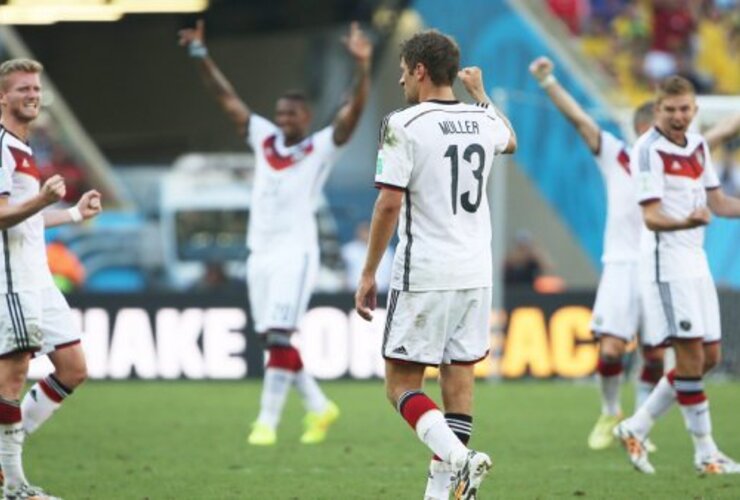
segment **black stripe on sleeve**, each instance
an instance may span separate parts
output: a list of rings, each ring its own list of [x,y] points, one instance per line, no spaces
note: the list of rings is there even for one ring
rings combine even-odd
[[[409,291],[410,285],[410,272],[411,250],[413,239],[411,230],[412,220],[412,207],[410,197],[410,192],[407,190],[405,194],[406,208],[406,233],[407,239],[405,251],[404,265],[403,286],[403,291]]]

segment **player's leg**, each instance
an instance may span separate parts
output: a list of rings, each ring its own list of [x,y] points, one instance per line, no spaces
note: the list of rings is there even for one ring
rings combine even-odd
[[[39,354],[47,354],[54,367],[54,372],[34,384],[24,397],[21,405],[25,432],[30,434],[37,430],[87,378],[87,367],[84,353],[80,341],[80,334],[66,300],[56,287],[51,287],[42,291],[43,305],[41,323],[41,328],[43,335],[43,345]]]
[[[490,345],[490,327],[491,287],[451,292],[452,297],[448,315],[450,322],[448,326],[449,335],[446,340],[440,376],[443,399],[448,424],[462,443],[467,446],[472,433],[472,416],[474,381],[474,365],[488,356]],[[475,498],[482,482],[493,465],[491,459],[486,453],[469,450],[465,463],[457,468],[452,486],[455,499],[470,499]]]
[[[588,438],[588,444],[590,448],[596,450],[605,449],[613,443],[614,439],[612,432],[622,416],[620,401],[620,389],[623,370],[623,358],[627,342],[623,339],[610,334],[602,333],[599,336],[599,357],[597,365],[597,370],[599,381],[601,401],[601,413]]]
[[[43,423],[47,421],[62,404],[87,378],[87,368],[84,353],[80,341],[60,346],[48,355],[55,369],[53,373],[35,383],[24,396],[21,406],[23,417],[24,429],[27,434],[35,432]]]
[[[436,455],[449,463],[459,465],[464,461],[468,451],[451,429],[448,424],[443,413],[434,402],[423,392],[422,388],[425,365],[416,363],[393,360],[385,360],[386,395],[389,401],[398,411],[402,417],[415,431],[420,440]]]
[[[439,379],[445,413],[445,419],[454,433],[463,444],[467,446],[471,437],[473,424],[472,411],[473,389],[473,365],[454,365],[442,364],[440,368],[440,375]],[[453,468],[452,464],[444,461],[438,456],[434,455],[430,463],[426,490],[424,496],[425,500],[447,499],[457,471]]]
[[[599,450],[609,447],[614,441],[612,431],[623,416],[620,401],[620,390],[623,378],[623,360],[627,344],[633,339],[638,328],[640,315],[639,288],[637,265],[629,263],[607,263],[601,277],[594,306],[591,328],[599,342],[599,356],[597,367],[601,404],[601,412],[588,437],[588,448]]]
[[[340,414],[338,406],[328,399],[313,376],[303,367],[295,374],[294,385],[303,402],[306,413],[304,420],[304,432],[299,440],[304,444],[316,444],[324,441],[330,426],[339,418]],[[319,258],[316,252],[307,254],[305,268],[300,271],[304,273],[303,279],[298,282],[299,286],[296,294],[298,300],[295,306],[296,326],[305,314],[318,272],[319,266]]]
[[[655,347],[644,345],[641,348],[643,363],[636,389],[635,410],[643,405],[664,374],[664,360],[665,348],[659,346]]]
[[[20,402],[20,396],[24,386],[31,356],[30,352],[16,352],[0,356],[0,462],[4,475],[4,488],[6,493],[16,490],[28,483],[24,473],[22,462],[22,451],[24,435]]]

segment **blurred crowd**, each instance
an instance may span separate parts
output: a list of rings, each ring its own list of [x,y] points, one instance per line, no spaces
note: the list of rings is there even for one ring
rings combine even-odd
[[[680,74],[693,82],[700,94],[737,94],[740,90],[740,0],[547,0],[550,10],[563,21],[573,35],[577,37],[585,53],[597,61],[614,80],[633,106],[650,99],[652,84],[671,74]]]

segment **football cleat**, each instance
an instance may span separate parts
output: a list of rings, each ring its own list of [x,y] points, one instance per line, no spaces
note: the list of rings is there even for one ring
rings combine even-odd
[[[627,427],[623,421],[614,428],[613,435],[620,440],[628,455],[630,461],[637,470],[646,474],[654,474],[655,470],[648,460],[648,453],[642,440],[635,436]]]
[[[455,500],[473,500],[477,498],[477,493],[484,478],[492,467],[492,461],[490,457],[484,453],[470,450],[467,455],[462,465],[458,470],[453,481],[453,496]]]
[[[329,401],[325,410],[321,413],[315,412],[311,412],[307,413],[304,419],[304,424],[305,430],[299,441],[304,444],[315,444],[323,442],[326,438],[329,427],[340,417],[340,411],[335,403]]]
[[[23,484],[16,488],[5,488],[3,499],[6,500],[62,500],[61,498],[50,495],[44,492],[41,488],[27,484]]]
[[[276,431],[268,425],[258,422],[254,422],[252,426],[252,430],[247,440],[250,445],[259,446],[268,446],[275,445],[277,440]]]
[[[613,433],[613,431],[621,419],[619,415],[612,416],[602,414],[597,421],[588,438],[588,445],[590,449],[597,450],[606,449],[614,443],[615,439]]]
[[[695,460],[695,468],[702,474],[740,474],[740,463],[736,462],[721,452],[718,451],[711,455],[703,457],[697,457]]]

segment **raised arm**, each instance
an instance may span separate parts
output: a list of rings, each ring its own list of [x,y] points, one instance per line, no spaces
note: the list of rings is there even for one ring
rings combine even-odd
[[[718,123],[703,134],[710,148],[713,149],[719,146],[723,143],[729,140],[740,133],[740,113],[739,113]]]
[[[469,94],[476,102],[488,103],[492,106],[496,113],[510,131],[510,135],[509,142],[503,152],[506,154],[513,154],[517,148],[517,140],[515,131],[510,121],[495,105],[485,91],[481,68],[473,66],[464,68],[458,73],[458,77]]]
[[[559,83],[553,74],[554,66],[553,62],[547,57],[539,57],[530,64],[529,71],[538,82],[561,113],[575,126],[577,131],[584,140],[589,148],[594,154],[598,153],[600,145],[600,128],[596,123],[583,109],[578,103]]]
[[[348,142],[358,122],[370,92],[370,74],[373,49],[372,44],[359,27],[358,23],[352,22],[349,35],[342,40],[348,51],[356,61],[355,76],[351,95],[348,102],[341,107],[334,120],[334,127],[333,140],[336,145],[342,145]]]
[[[210,56],[205,45],[205,29],[203,20],[199,19],[196,23],[196,27],[185,29],[179,31],[179,45],[187,47],[190,57],[196,62],[202,78],[206,85],[213,93],[222,109],[236,127],[238,134],[242,136],[246,134],[251,112],[244,102]]]

